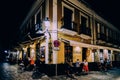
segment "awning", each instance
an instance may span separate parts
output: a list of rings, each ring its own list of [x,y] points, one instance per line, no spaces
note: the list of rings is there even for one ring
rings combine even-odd
[[[119,49],[108,47],[96,45],[88,44],[76,41],[70,40],[66,40],[69,41],[71,46],[77,46],[90,48],[97,49],[106,49],[115,51],[119,51],[120,53],[120,49]]]

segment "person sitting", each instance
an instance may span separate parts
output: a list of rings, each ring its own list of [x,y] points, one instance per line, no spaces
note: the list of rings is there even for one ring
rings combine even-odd
[[[73,76],[74,72],[73,69],[74,67],[72,61],[72,60],[67,61],[66,59],[66,72],[68,77],[75,79],[74,74]]]
[[[99,71],[103,71],[103,68],[101,62],[99,62],[97,63],[98,69]]]
[[[22,59],[21,57],[18,61],[18,65],[22,63]]]

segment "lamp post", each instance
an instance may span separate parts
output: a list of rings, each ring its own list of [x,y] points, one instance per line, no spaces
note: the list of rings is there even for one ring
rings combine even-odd
[[[45,53],[46,51],[45,56],[45,63],[48,64],[49,55],[48,57],[49,53],[49,39],[51,39],[51,35],[49,31],[48,30],[50,26],[50,22],[48,17],[44,19],[46,20],[43,21],[43,23],[45,27],[45,29],[43,31],[39,30],[35,33],[41,34],[45,33],[44,34],[46,38],[46,45],[45,48],[46,46]]]
[[[52,48],[51,37],[53,40],[53,36],[52,38],[51,35],[48,29],[49,29],[50,25],[50,22],[48,18],[45,18],[44,22],[43,20],[43,24],[45,27],[43,31],[40,30],[35,33],[42,34],[44,34],[46,38],[46,46],[45,53],[46,51],[45,56],[45,63],[48,64],[48,62],[51,62]],[[57,78],[57,53],[58,53],[55,49],[53,52],[53,63],[55,63],[56,64],[55,71],[56,76]],[[55,39],[55,45],[56,43],[56,38],[58,37],[54,37]],[[54,29],[57,31],[55,27]],[[58,42],[58,41],[57,40],[57,42]],[[57,46],[58,48],[58,45]]]
[[[44,22],[45,28],[46,26],[45,30],[46,42],[46,47],[45,60],[46,65],[49,61],[48,62],[49,58],[49,37],[51,40],[51,36],[48,30],[50,26],[50,22],[48,18],[45,18]]]

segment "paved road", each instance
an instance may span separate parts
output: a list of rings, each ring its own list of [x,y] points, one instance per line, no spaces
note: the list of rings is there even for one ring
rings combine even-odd
[[[42,78],[37,79],[33,79],[32,76],[33,72],[31,71],[27,71],[20,73],[17,68],[19,66],[17,65],[11,65],[8,63],[0,63],[0,80],[73,80],[75,79],[66,78],[66,76],[64,75],[59,76],[55,77],[57,76],[53,77],[48,77],[47,75],[40,77]],[[116,68],[112,68],[114,69],[110,70],[107,72],[92,71],[90,71],[88,75],[86,75],[76,76],[77,80],[120,80],[120,69]]]

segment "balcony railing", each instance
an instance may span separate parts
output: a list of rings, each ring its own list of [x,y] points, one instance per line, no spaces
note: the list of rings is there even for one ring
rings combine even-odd
[[[97,36],[97,40],[107,41],[107,38],[105,34],[103,33],[98,33]]]
[[[63,33],[63,34],[72,35],[72,36],[77,35],[78,30],[77,32],[78,28],[77,30],[77,23],[73,22],[69,24],[71,25],[70,26],[64,25],[62,25],[61,29],[59,31]]]
[[[78,32],[78,30],[77,23],[73,22],[72,23],[73,31]]]
[[[88,27],[82,26],[81,25],[79,34],[83,34],[89,36],[91,36],[91,29]]]
[[[68,29],[69,30],[77,32],[78,31],[77,27],[77,23],[73,22],[68,24],[71,26],[66,25],[62,25],[62,28]]]
[[[81,38],[86,39],[91,39],[91,29],[89,27],[81,26],[80,28],[79,35]]]

